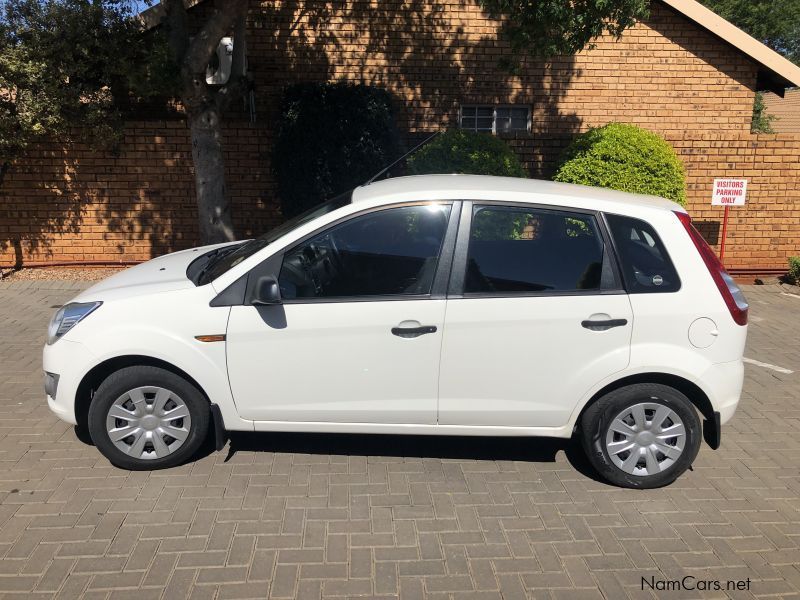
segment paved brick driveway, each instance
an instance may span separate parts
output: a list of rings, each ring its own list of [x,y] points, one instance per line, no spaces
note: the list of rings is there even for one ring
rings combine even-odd
[[[43,398],[39,359],[44,327],[53,309],[76,293],[62,282],[0,284],[0,593],[3,597],[124,598],[232,598],[299,597],[506,598],[725,597],[725,592],[641,592],[641,578],[751,579],[750,591],[732,593],[735,597],[800,596],[800,298],[781,294],[780,287],[748,289],[753,308],[748,358],[799,371],[790,375],[748,364],[743,403],[716,453],[704,447],[692,471],[668,489],[640,492],[615,489],[596,481],[571,444],[545,440],[401,438],[379,436],[239,435],[233,441],[234,452],[214,453],[180,469],[150,473],[129,473],[115,469],[47,411]]]

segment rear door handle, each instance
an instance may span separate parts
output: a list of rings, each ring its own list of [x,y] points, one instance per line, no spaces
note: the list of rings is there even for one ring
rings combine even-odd
[[[596,331],[604,331],[616,327],[624,326],[628,323],[627,319],[607,319],[603,320],[584,320],[580,323],[584,328]]]
[[[426,334],[434,333],[438,330],[436,326],[420,326],[418,327],[394,327],[391,329],[391,333],[399,337],[410,338],[414,338]]]

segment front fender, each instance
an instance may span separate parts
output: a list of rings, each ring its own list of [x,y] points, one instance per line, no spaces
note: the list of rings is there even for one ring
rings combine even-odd
[[[253,430],[253,423],[240,418],[232,395],[227,375],[225,342],[200,342],[192,336],[179,336],[154,327],[140,326],[135,328],[123,326],[114,326],[105,330],[102,335],[81,339],[82,343],[93,351],[98,364],[131,356],[140,356],[162,361],[184,372],[197,382],[211,402],[219,406],[227,429],[240,430]],[[117,346],[112,340],[125,340],[124,347]],[[88,375],[88,369],[81,377]]]

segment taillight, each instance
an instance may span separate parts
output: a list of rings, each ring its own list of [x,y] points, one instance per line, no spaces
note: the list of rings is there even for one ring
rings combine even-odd
[[[703,260],[735,322],[740,325],[746,325],[748,320],[748,312],[749,306],[742,291],[727,272],[714,252],[705,240],[694,227],[688,214],[676,211],[674,212],[686,230]]]

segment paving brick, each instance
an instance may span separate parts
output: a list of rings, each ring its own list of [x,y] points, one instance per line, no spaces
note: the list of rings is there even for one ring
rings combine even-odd
[[[295,453],[296,445],[265,442],[268,452],[251,447],[237,451],[227,464],[224,451],[170,471],[128,473],[114,468],[48,412],[40,395],[40,334],[54,305],[67,301],[74,291],[31,286],[22,289],[0,288],[0,504],[0,592],[8,598],[265,598],[331,598],[355,596],[414,598],[482,598],[641,597],[640,577],[672,578],[690,574],[722,579],[752,578],[752,594],[732,597],[800,595],[797,554],[800,543],[800,482],[795,469],[800,460],[800,379],[747,364],[743,399],[737,416],[723,428],[723,447],[716,452],[702,448],[692,471],[668,488],[647,491],[619,490],[593,480],[559,451],[553,463],[525,459],[503,440],[481,440],[488,456],[476,458],[472,439],[443,438],[423,447],[427,456],[396,456],[397,439],[385,435],[385,450],[371,441],[374,455],[358,455],[358,440],[330,442],[318,437],[312,453]],[[800,302],[768,286],[746,290],[753,306],[747,356],[800,371],[800,326],[794,316]],[[336,444],[347,443],[350,456],[338,454]]]

